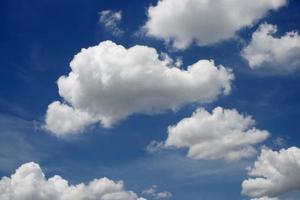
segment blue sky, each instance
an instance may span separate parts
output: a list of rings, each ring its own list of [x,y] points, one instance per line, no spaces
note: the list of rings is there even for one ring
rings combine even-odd
[[[91,0],[87,1],[73,0],[10,0],[0,2],[0,82],[0,176],[10,176],[21,164],[33,161],[39,164],[48,178],[57,173],[72,184],[86,183],[96,178],[107,177],[113,180],[123,180],[126,188],[150,200],[155,198],[141,193],[155,184],[158,191],[168,191],[172,193],[172,200],[193,200],[250,199],[241,193],[241,184],[247,176],[246,166],[252,166],[257,156],[235,161],[219,160],[196,160],[186,157],[186,149],[165,150],[152,154],[145,149],[152,140],[163,141],[167,139],[167,127],[176,124],[184,118],[190,117],[197,107],[203,107],[209,111],[218,106],[228,109],[235,109],[246,115],[250,115],[256,120],[256,129],[267,130],[271,135],[267,140],[256,146],[258,152],[263,145],[275,151],[293,146],[300,147],[299,125],[300,113],[300,81],[299,70],[286,74],[274,74],[250,69],[246,60],[241,57],[240,52],[251,40],[252,35],[262,23],[278,25],[277,37],[300,29],[300,1],[290,0],[287,5],[275,11],[269,12],[251,25],[238,30],[235,37],[215,44],[204,46],[193,44],[186,49],[176,50],[160,39],[136,34],[147,21],[147,10],[150,5],[156,5],[157,0],[129,0],[125,1]],[[159,52],[167,52],[172,58],[181,57],[184,68],[202,59],[213,59],[217,65],[222,65],[232,69],[235,76],[230,95],[218,97],[215,101],[199,105],[194,102],[186,104],[174,112],[168,109],[162,113],[150,115],[135,113],[122,120],[111,128],[102,127],[98,122],[84,129],[83,133],[61,138],[56,136],[43,128],[47,108],[50,103],[57,100],[64,101],[58,92],[56,81],[61,75],[67,75],[70,71],[69,63],[81,49],[97,45],[104,40],[110,40],[127,48],[137,45],[144,45],[155,48]],[[125,34],[115,36],[99,22],[100,12],[104,10],[122,11],[122,18],[118,26]],[[299,193],[291,194],[291,199],[300,198]]]

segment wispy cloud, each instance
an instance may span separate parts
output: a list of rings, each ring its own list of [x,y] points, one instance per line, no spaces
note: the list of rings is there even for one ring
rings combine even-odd
[[[157,185],[154,185],[150,187],[151,188],[145,189],[142,193],[142,194],[151,196],[152,197],[156,199],[165,199],[170,198],[172,197],[172,193],[168,191],[160,191],[162,192],[157,191]]]
[[[99,21],[105,28],[108,31],[115,36],[122,36],[124,33],[124,31],[118,27],[122,19],[122,12],[120,11],[104,10],[99,13],[100,15]]]
[[[10,170],[14,168],[20,164],[29,160],[35,160],[33,152],[34,152],[32,145],[26,140],[26,134],[30,129],[33,123],[19,118],[6,115],[0,115],[0,164],[1,162],[0,168],[0,172]]]

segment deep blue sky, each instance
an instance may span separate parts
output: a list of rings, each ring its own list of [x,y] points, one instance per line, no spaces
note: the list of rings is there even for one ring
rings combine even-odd
[[[11,174],[20,164],[30,161],[36,161],[42,166],[48,176],[59,174],[72,183],[87,182],[93,178],[106,176],[115,180],[124,180],[126,187],[138,193],[152,185],[157,185],[160,190],[167,190],[173,193],[173,200],[198,200],[243,199],[240,194],[242,181],[246,175],[245,167],[252,164],[253,160],[229,163],[218,161],[193,161],[184,157],[184,152],[166,152],[151,156],[144,150],[151,140],[165,140],[167,126],[174,124],[194,111],[194,104],[186,107],[175,113],[169,112],[155,116],[133,115],[112,129],[106,129],[96,126],[81,135],[66,139],[59,139],[40,130],[48,104],[60,98],[57,91],[56,79],[69,72],[69,63],[75,54],[83,48],[95,45],[108,39],[128,47],[139,44],[155,47],[158,51],[168,52],[162,42],[154,39],[132,36],[146,20],[146,8],[157,1],[145,0],[114,1],[110,0],[1,0],[0,5],[0,176]],[[185,66],[201,59],[214,59],[216,63],[232,68],[236,77],[231,95],[222,98],[212,104],[206,105],[208,109],[218,106],[237,109],[256,118],[258,128],[265,129],[273,134],[265,145],[274,149],[292,146],[300,146],[300,74],[281,76],[267,76],[251,71],[239,54],[244,43],[232,40],[208,47],[193,46],[184,51],[169,51],[172,56],[182,56]],[[293,30],[300,30],[300,1],[292,0],[288,6],[270,14],[260,21],[278,25],[280,34]],[[99,11],[108,9],[123,11],[123,18],[120,26],[126,33],[121,37],[114,37],[99,24]],[[257,27],[258,23],[254,27],[243,30],[238,34],[242,40],[249,42],[252,33]],[[284,138],[284,146],[278,146],[274,142],[277,137]]]

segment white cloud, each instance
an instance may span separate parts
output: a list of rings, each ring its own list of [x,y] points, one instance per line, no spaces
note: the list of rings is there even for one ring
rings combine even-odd
[[[164,192],[158,192],[156,195],[156,199],[160,199],[171,198],[172,196],[172,194],[171,193],[167,191],[162,191]]]
[[[300,70],[300,37],[298,33],[294,31],[286,33],[284,36],[280,37],[273,36],[277,33],[277,26],[272,25],[264,23],[265,24],[260,25],[258,29],[253,33],[251,41],[249,45],[242,50],[242,56],[248,61],[251,68],[254,69],[261,69],[271,73],[290,73],[296,70]]]
[[[217,159],[236,160],[253,156],[257,152],[253,146],[265,140],[270,134],[266,131],[257,129],[253,127],[255,122],[251,116],[246,116],[239,113],[234,109],[224,109],[220,107],[216,107],[211,113],[201,108],[196,110],[191,117],[183,119],[175,125],[168,127],[168,137],[165,143],[165,148],[189,148],[188,153],[188,157],[195,159],[209,159],[213,160]]]
[[[149,195],[156,199],[163,199],[170,198],[172,197],[172,193],[168,191],[157,192],[157,187],[158,186],[154,185],[149,188],[143,191],[142,194]]]
[[[255,198],[250,200],[280,200],[277,198],[263,197],[259,198]]]
[[[300,191],[300,149],[296,147],[292,147],[288,149],[283,149],[278,152],[267,149],[263,149],[260,155],[254,165],[254,167],[250,168],[248,174],[253,178],[249,178],[243,181],[242,186],[242,193],[249,196],[258,198],[263,197],[272,197],[276,198],[287,193],[295,191]]]
[[[96,46],[84,49],[74,57],[70,65],[71,71],[68,76],[63,76],[58,79],[59,95],[64,98],[68,105],[56,103],[50,105],[46,117],[46,127],[49,131],[60,134],[67,134],[71,132],[77,132],[96,120],[101,122],[104,127],[109,127],[120,120],[124,119],[135,113],[154,114],[170,109],[175,110],[184,105],[191,103],[205,103],[210,102],[216,99],[221,95],[229,94],[231,89],[231,83],[234,77],[230,69],[227,69],[222,66],[216,66],[213,61],[205,60],[201,60],[192,65],[188,66],[186,71],[175,66],[174,61],[165,55],[162,56],[166,59],[162,59],[155,49],[145,46],[135,46],[127,49],[110,41],[105,41]]]
[[[93,123],[97,121],[87,113],[71,107],[66,104],[63,104],[57,101],[55,101],[48,106],[48,109],[46,115],[46,123],[45,128],[58,136],[63,136],[68,133],[75,133],[82,132],[86,126]]]
[[[120,36],[123,35],[124,31],[119,28],[118,26],[122,19],[122,12],[120,11],[105,10],[100,12],[100,17],[99,22],[104,25],[105,28],[114,35],[116,36]]]
[[[82,183],[77,185],[71,185],[65,180],[59,176],[56,175],[48,179],[46,179],[44,174],[38,164],[31,162],[32,163],[27,163],[19,167],[11,177],[3,177],[0,181],[0,199],[3,200],[74,200],[72,199],[81,200],[146,200],[143,198],[139,198],[133,191],[124,191],[123,181],[115,182],[107,178],[95,179],[86,185]]]
[[[253,25],[258,20],[262,18],[271,10],[276,10],[288,3],[287,0],[222,0],[179,0],[159,0],[156,6],[151,6],[148,10],[148,20],[144,26],[147,35],[162,39],[173,44],[174,47],[181,49],[188,47],[193,41],[196,41],[198,45],[207,45],[211,44],[234,37],[236,32],[242,28]]]
[[[151,141],[149,145],[147,145],[146,149],[148,153],[155,153],[160,152],[163,148],[164,150],[164,142],[160,141],[156,141],[154,140],[152,141]]]

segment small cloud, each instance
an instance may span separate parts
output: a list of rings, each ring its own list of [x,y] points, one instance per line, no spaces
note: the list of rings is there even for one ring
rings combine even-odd
[[[159,192],[156,194],[156,198],[159,199],[170,198],[172,195],[173,194],[167,191],[162,191],[164,192]]]
[[[162,52],[161,54],[160,52],[159,58],[160,56],[160,60],[162,60],[166,65],[167,66],[181,68],[181,67],[183,63],[182,57],[176,57],[175,61],[173,58],[172,58],[166,53]]]
[[[172,193],[168,191],[157,192],[157,187],[158,186],[154,185],[149,188],[143,191],[142,194],[151,196],[156,199],[164,199],[172,197]]]
[[[273,140],[273,144],[276,146],[281,147],[285,146],[286,142],[286,140],[285,139],[281,137],[277,137],[277,138]]]
[[[104,26],[106,30],[113,34],[115,36],[122,36],[124,33],[125,32],[118,27],[122,19],[122,12],[120,11],[104,10],[99,13],[100,15],[99,22]]]
[[[149,145],[148,145],[146,149],[148,153],[156,153],[162,151],[164,148],[164,142],[162,141],[158,141],[152,140],[154,141],[151,141]]]

